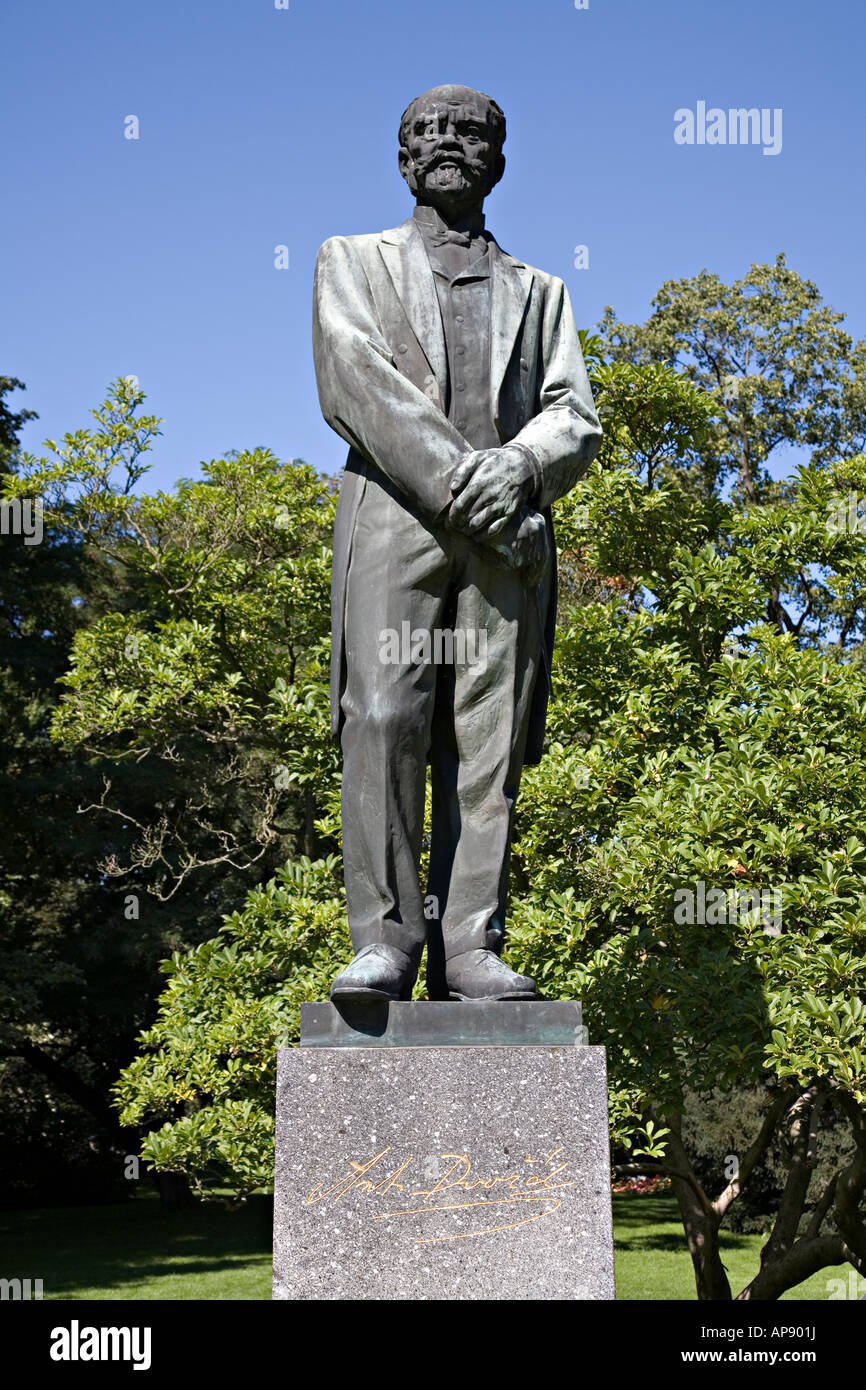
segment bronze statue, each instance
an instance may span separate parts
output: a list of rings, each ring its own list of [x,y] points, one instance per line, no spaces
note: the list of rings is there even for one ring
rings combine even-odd
[[[430,999],[532,999],[535,982],[511,971],[499,958],[504,938],[510,837],[522,766],[540,759],[549,685],[556,593],[551,504],[570,490],[594,459],[601,435],[565,285],[503,251],[485,228],[483,202],[504,172],[505,119],[493,99],[464,86],[436,87],[410,103],[400,122],[399,168],[417,202],[402,226],[376,234],[330,238],[319,251],[314,294],[314,351],[321,411],[350,446],[337,511],[332,582],[332,727],[343,748],[342,826],[347,904],[355,958],[332,985],[331,999],[409,999],[426,940]],[[432,785],[430,872],[426,895],[419,880],[428,760]]]

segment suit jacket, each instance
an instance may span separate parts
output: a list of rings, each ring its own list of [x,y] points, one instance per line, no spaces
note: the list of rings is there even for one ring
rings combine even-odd
[[[315,273],[313,343],[319,398],[324,418],[350,445],[337,511],[332,578],[331,714],[333,736],[339,738],[345,673],[343,639],[346,582],[355,518],[368,476],[384,476],[414,513],[426,521],[441,520],[451,503],[450,478],[471,447],[446,416],[444,406],[447,377],[446,347],[434,279],[417,222],[412,216],[400,226],[380,233],[328,239],[320,249]],[[490,381],[494,421],[502,443],[514,441],[527,447],[537,464],[536,492],[530,503],[550,516],[550,504],[572,488],[595,457],[601,436],[565,283],[508,255],[489,240],[491,298]],[[554,578],[544,621],[547,679],[536,683],[525,762],[537,762],[541,755],[548,693],[556,598]]]

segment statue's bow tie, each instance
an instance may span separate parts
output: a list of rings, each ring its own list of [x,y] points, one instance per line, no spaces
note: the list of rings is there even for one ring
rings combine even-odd
[[[468,232],[463,232],[449,229],[442,231],[437,231],[431,234],[429,240],[434,247],[447,244],[454,244],[469,248],[473,236]],[[480,234],[476,233],[476,237]]]

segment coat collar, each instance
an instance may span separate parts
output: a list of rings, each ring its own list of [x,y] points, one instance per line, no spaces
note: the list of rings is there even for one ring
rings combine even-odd
[[[439,386],[440,396],[444,401],[447,378],[446,348],[434,279],[416,219],[411,217],[398,227],[384,231],[380,237],[380,251],[413,330]],[[502,250],[491,236],[488,245],[490,260],[491,304],[490,366],[491,392],[495,416],[501,386],[523,318],[533,279],[532,271],[523,263]]]

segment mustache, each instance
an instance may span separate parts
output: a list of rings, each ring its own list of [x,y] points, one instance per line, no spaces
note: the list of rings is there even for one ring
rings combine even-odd
[[[445,151],[438,151],[425,158],[421,158],[414,161],[416,170],[421,173],[427,173],[446,163],[452,164],[465,173],[474,175],[483,172],[485,166],[483,161],[479,160],[475,161],[468,159],[460,153]]]

